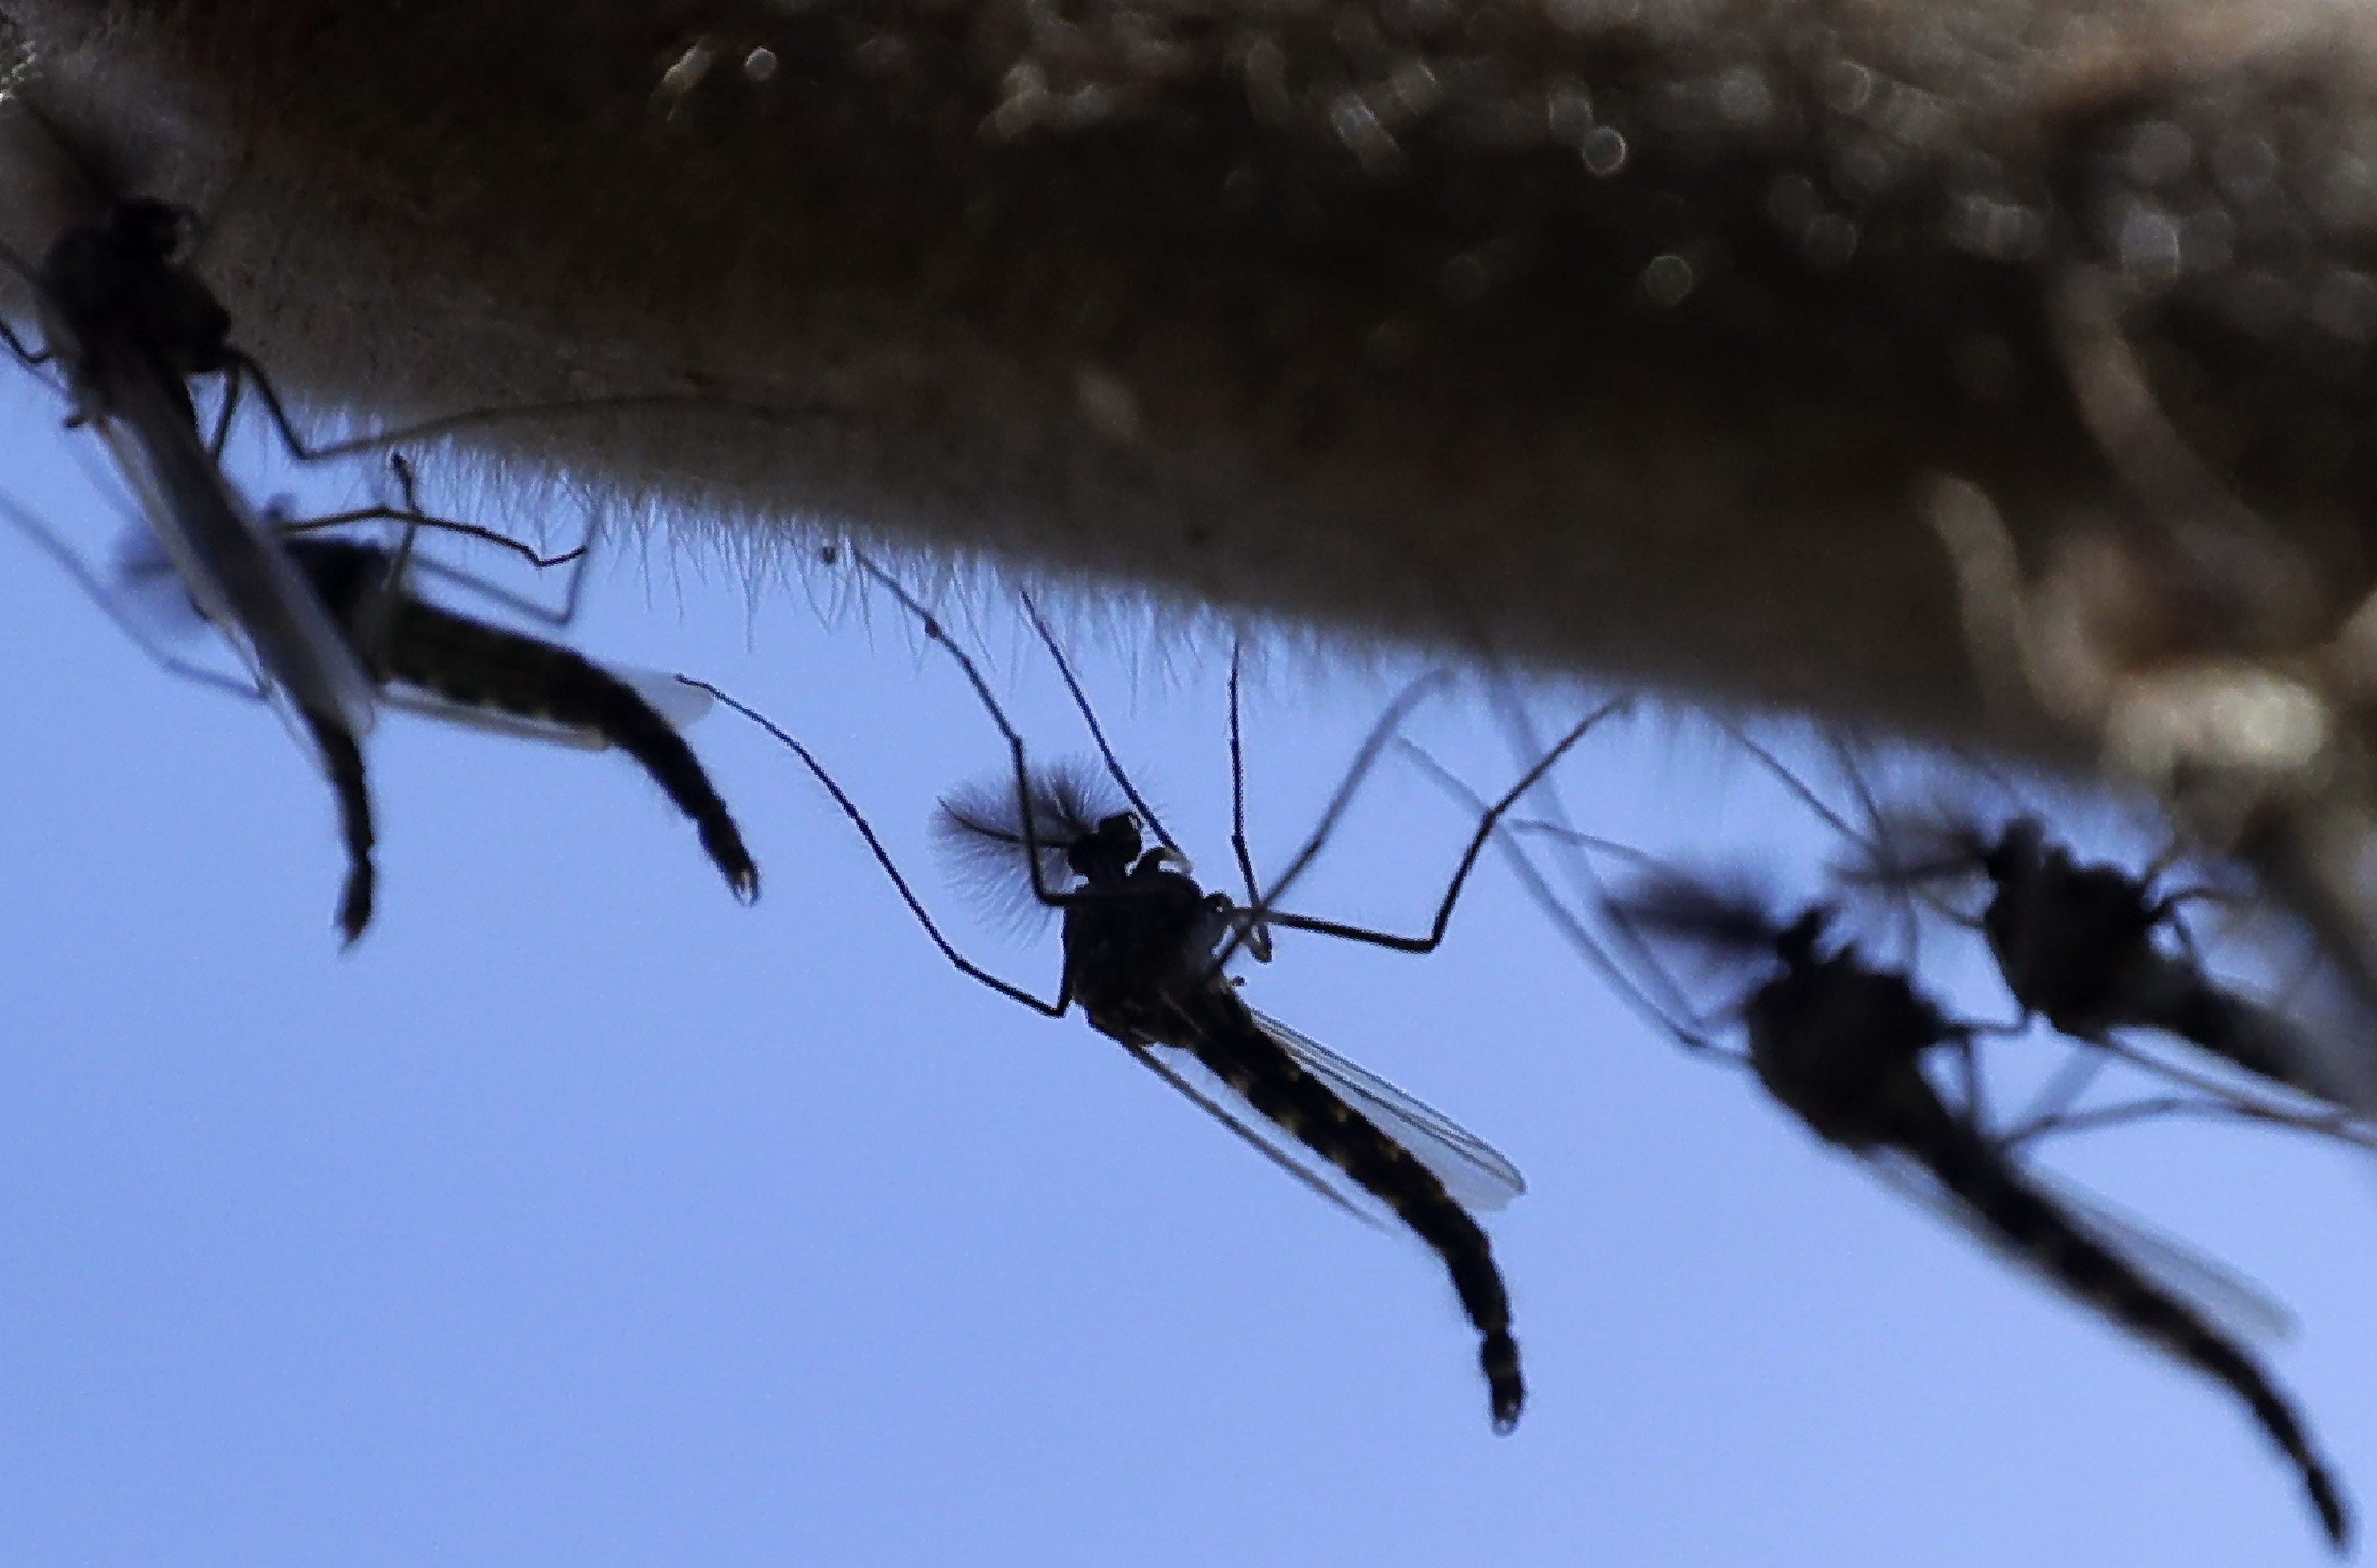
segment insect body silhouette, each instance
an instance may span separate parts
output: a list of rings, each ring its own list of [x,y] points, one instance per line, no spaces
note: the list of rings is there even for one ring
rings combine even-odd
[[[69,423],[89,425],[100,435],[199,610],[231,638],[268,694],[283,702],[294,727],[312,745],[338,798],[350,851],[350,873],[339,921],[350,944],[361,934],[370,916],[372,825],[361,742],[374,720],[372,684],[312,588],[223,474],[215,454],[202,439],[185,377],[216,373],[253,376],[248,360],[226,343],[229,317],[200,280],[178,260],[191,220],[181,209],[149,199],[114,202],[102,221],[67,228],[34,269],[8,257],[37,291],[45,342],[37,353],[3,324],[0,336],[27,365],[61,361],[75,408]]]
[[[1967,1033],[1902,974],[1869,966],[1847,943],[1824,951],[1832,908],[1817,903],[1786,922],[1771,916],[1751,898],[1672,875],[1650,877],[1613,904],[1610,913],[1659,940],[1688,945],[1738,962],[1764,961],[1774,971],[1739,999],[1751,1068],[1772,1096],[1828,1143],[1869,1159],[1905,1158],[1921,1169],[1979,1227],[2110,1321],[2231,1388],[2296,1466],[2329,1538],[2340,1549],[2350,1538],[2349,1515],[2338,1488],[2290,1405],[2258,1364],[2182,1299],[2158,1287],[2010,1161],[1977,1128],[1946,1103],[1922,1070],[1925,1055]]]
[[[1472,1208],[1492,1208],[1524,1190],[1516,1169],[1473,1135],[1245,1002],[1224,967],[1237,951],[1265,952],[1265,927],[1279,926],[1425,953],[1440,943],[1464,880],[1502,812],[1613,706],[1582,723],[1478,825],[1427,936],[1393,936],[1275,909],[1271,902],[1311,859],[1388,736],[1433,680],[1409,688],[1379,722],[1315,830],[1270,895],[1242,904],[1200,885],[1152,815],[1099,801],[1092,780],[1061,772],[1033,772],[1016,732],[972,660],[902,585],[860,559],[960,665],[1010,748],[1012,778],[946,797],[936,821],[956,852],[1027,887],[1032,902],[1062,911],[1064,960],[1057,994],[1050,1000],[989,973],[959,953],[939,930],[853,803],[798,741],[748,708],[707,688],[791,747],[847,813],[937,948],[965,975],[1045,1016],[1060,1017],[1079,1001],[1093,1025],[1322,1196],[1351,1209],[1324,1172],[1384,1207],[1438,1253],[1477,1334],[1495,1427],[1508,1431],[1521,1416],[1525,1392],[1505,1284]],[[1177,1060],[1209,1072],[1261,1119],[1254,1123],[1200,1089]],[[1292,1143],[1284,1149],[1262,1130],[1266,1123]]]
[[[452,533],[507,549],[539,569],[585,561],[587,545],[548,557],[497,532],[422,512],[410,467],[400,455],[391,460],[406,505],[369,507],[301,521],[270,520],[278,546],[302,576],[383,703],[463,727],[593,749],[616,747],[635,759],[696,826],[704,848],[739,898],[756,898],[758,874],[727,808],[678,730],[706,712],[710,700],[673,678],[608,668],[549,640],[464,616],[425,599],[412,584],[422,573],[455,581],[556,627],[572,619],[581,578],[573,575],[567,605],[549,610],[414,552],[413,540],[424,531]],[[254,700],[259,689],[167,652],[124,603],[166,588],[166,615],[185,622],[196,604],[172,589],[171,565],[135,545],[119,559],[117,582],[107,583],[42,521],[0,495],[0,518],[35,543],[149,655],[170,673]],[[360,919],[368,917],[376,880],[368,812],[351,811],[350,871],[347,908]],[[368,521],[395,521],[405,529],[397,546],[321,533]]]
[[[465,724],[479,723],[538,737],[618,748],[635,759],[696,827],[702,845],[738,898],[757,897],[758,873],[727,808],[683,736],[663,707],[684,707],[669,693],[690,694],[679,682],[651,692],[560,644],[457,614],[421,598],[406,582],[407,552],[351,539],[292,538],[285,546],[328,609],[376,687],[403,686],[436,700],[422,710]]]
[[[2116,1028],[2148,1028],[2178,1036],[2244,1071],[2319,1099],[2334,1098],[2315,1072],[2313,1048],[2283,1015],[2225,987],[2210,976],[2190,952],[2168,951],[2156,938],[2177,927],[2178,909],[2195,891],[2157,895],[2152,872],[2140,876],[2110,863],[2081,861],[2033,816],[2008,820],[1993,838],[1972,828],[1952,832],[1949,853],[1905,870],[1912,880],[1974,870],[1988,877],[1992,892],[1978,923],[2009,991],[2027,1014],[2039,1014],[2063,1035],[2099,1042]]]

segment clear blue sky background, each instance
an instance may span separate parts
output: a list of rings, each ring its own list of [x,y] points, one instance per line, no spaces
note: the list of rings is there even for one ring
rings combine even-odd
[[[343,958],[330,928],[340,868],[326,790],[266,713],[160,676],[30,550],[0,533],[0,654],[16,676],[0,763],[6,1085],[0,1113],[0,1560],[21,1564],[985,1562],[2278,1563],[2323,1556],[2295,1481],[2226,1393],[2128,1343],[1816,1145],[1733,1075],[1685,1059],[1610,999],[1491,861],[1440,955],[1424,961],[1290,936],[1248,996],[1472,1125],[1520,1162],[1534,1190],[1490,1227],[1512,1287],[1533,1399],[1514,1437],[1490,1434],[1471,1335],[1435,1262],[1414,1242],[1357,1227],[1282,1179],[1079,1021],[1041,1021],[962,980],[926,946],[837,814],[774,743],[721,712],[693,733],[765,868],[758,907],[735,905],[683,823],[629,763],[387,718],[370,748],[383,834],[380,917]],[[836,616],[722,566],[625,556],[601,567],[575,640],[606,658],[703,673],[768,710],[835,764],[968,949],[1045,989],[1057,942],[988,929],[940,876],[924,827],[936,791],[999,766],[996,737],[956,676],[884,604]],[[2270,1135],[2170,1126],[2075,1143],[2065,1167],[2256,1277],[2300,1313],[2301,1334],[2271,1352],[2364,1505],[2377,1499],[2377,1198],[2363,1163]],[[1792,878],[1833,846],[1724,748],[1641,726],[1595,737],[1560,778],[1581,823],[1650,848],[1756,856]],[[1144,634],[1127,615],[1080,658],[1124,752],[1209,876],[1227,874],[1220,637]],[[1249,712],[1256,856],[1273,865],[1295,845],[1390,685],[1381,676],[1274,652]],[[1409,928],[1427,910],[1465,823],[1401,767],[1382,774],[1296,904]],[[12,382],[6,485],[102,559],[120,521],[80,482],[51,402]],[[1051,754],[1084,748],[1050,675],[994,603],[979,621],[1019,718]],[[1421,726],[1438,750],[1482,784],[1512,767],[1489,726],[1451,704]],[[343,476],[305,495],[328,505],[368,485]],[[1580,700],[1540,695],[1547,724]]]

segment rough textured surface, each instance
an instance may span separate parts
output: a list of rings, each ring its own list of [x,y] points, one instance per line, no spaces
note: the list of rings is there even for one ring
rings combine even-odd
[[[2093,269],[2184,441],[2339,584],[2369,579],[2371,334],[2377,329],[2377,22],[2359,7],[2155,0],[579,0],[566,6],[332,0],[10,0],[38,58],[29,94],[123,180],[186,199],[214,218],[207,262],[257,353],[311,403],[373,418],[591,393],[697,392],[788,411],[769,421],[708,415],[519,422],[479,437],[519,455],[751,521],[819,515],[870,534],[996,553],[1404,638],[1446,640],[1477,625],[1530,659],[1948,732],[1982,721],[1946,567],[1917,501],[1941,472],[1980,485],[2028,548],[2068,521],[2130,504],[2072,406],[2051,300],[2076,267]]]

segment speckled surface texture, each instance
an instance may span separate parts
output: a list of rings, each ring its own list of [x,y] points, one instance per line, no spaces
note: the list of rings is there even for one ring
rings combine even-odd
[[[2377,329],[2377,25],[2363,9],[2283,4],[1653,4],[1646,0],[762,5],[583,1],[564,7],[253,0],[189,6],[18,0],[8,8],[40,54],[30,95],[125,181],[172,192],[214,215],[208,264],[256,352],[312,404],[373,417],[589,393],[700,393],[784,412],[524,422],[484,433],[496,449],[745,526],[800,517],[1411,640],[1490,635],[1535,661],[1956,733],[1984,723],[1945,566],[1917,499],[1940,473],[1978,484],[2025,543],[2131,503],[2072,409],[2049,301],[2074,269],[2092,269],[2182,438],[2351,598],[2369,580],[2371,334]]]

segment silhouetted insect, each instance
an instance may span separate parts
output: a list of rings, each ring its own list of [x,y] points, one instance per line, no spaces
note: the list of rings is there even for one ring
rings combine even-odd
[[[1245,1002],[1223,968],[1240,945],[1261,952],[1267,927],[1287,927],[1417,953],[1439,945],[1463,886],[1501,813],[1617,703],[1582,722],[1479,822],[1425,937],[1396,936],[1278,910],[1272,904],[1319,852],[1387,737],[1439,677],[1415,682],[1382,714],[1316,828],[1268,896],[1254,892],[1250,859],[1239,853],[1250,891],[1247,905],[1200,887],[1150,811],[1103,799],[1093,779],[1062,771],[1033,772],[1021,740],[972,659],[902,585],[862,557],[861,561],[958,664],[1009,748],[1011,777],[945,797],[936,822],[946,844],[1062,915],[1065,960],[1057,998],[1047,1000],[971,963],[946,940],[854,806],[802,745],[753,711],[706,687],[792,748],[852,819],[927,936],[960,972],[1039,1013],[1059,1018],[1078,1000],[1094,1027],[1320,1195],[1351,1209],[1332,1179],[1384,1206],[1439,1254],[1477,1333],[1496,1429],[1507,1431],[1518,1419],[1525,1395],[1505,1287],[1487,1238],[1469,1209],[1496,1207],[1523,1190],[1517,1171],[1473,1135]],[[1261,1119],[1253,1122],[1191,1082],[1191,1067],[1210,1075]],[[1241,757],[1234,743],[1236,839],[1244,839]],[[1127,798],[1138,798],[1098,733],[1099,745]],[[1265,1121],[1293,1142],[1284,1146],[1261,1130]]]
[[[2108,862],[2085,862],[2050,838],[2041,820],[2025,814],[2007,820],[1993,837],[1970,823],[1941,828],[1933,834],[1932,853],[1918,862],[1881,868],[1882,874],[1912,884],[1975,874],[1987,877],[1992,891],[1978,924],[2010,992],[2027,1017],[2036,1012],[2066,1036],[2098,1042],[2119,1028],[2147,1028],[2176,1035],[2238,1068],[2317,1099],[2333,1097],[2313,1071],[2315,1049],[2295,1026],[2275,1010],[2241,996],[2207,976],[2177,916],[2186,902],[2220,896],[2200,887],[2158,893],[2159,867],[2137,874]],[[2169,952],[2156,940],[2165,932],[2174,933],[2181,950]]]
[[[2022,1016],[1993,1033],[2018,1033],[2034,1016],[2044,1017],[2057,1031],[2204,1093],[2206,1100],[2158,1100],[2081,1114],[2086,1126],[2171,1110],[2241,1116],[2366,1143],[2369,1135],[2320,1082],[2318,1041],[2280,1011],[2240,994],[2209,976],[2179,914],[2187,902],[2228,896],[2206,886],[2158,892],[2166,861],[2135,874],[2108,862],[2082,862],[2032,814],[2013,815],[1993,834],[1971,820],[1941,811],[1884,813],[1845,745],[1835,748],[1871,829],[1860,833],[1756,740],[1727,725],[1738,742],[1854,847],[1863,862],[1839,871],[1843,883],[1912,892],[1937,914],[1981,934]],[[2308,1113],[2255,1099],[2120,1046],[2113,1035],[2121,1029],[2152,1029],[2179,1038],[2266,1081],[2335,1107],[2334,1114]],[[1977,917],[1929,895],[1943,882],[1977,877],[1988,880],[1992,895]],[[2069,1101],[2105,1059],[2101,1054],[2079,1059],[2046,1099]],[[2059,1109],[2027,1119],[2016,1138],[2073,1124]],[[2156,940],[2167,931],[2177,941],[2175,952]]]
[[[231,640],[266,693],[283,701],[293,731],[309,740],[340,800],[351,851],[371,842],[361,743],[373,720],[372,683],[317,595],[228,480],[200,435],[185,377],[214,373],[232,375],[222,411],[226,425],[246,358],[225,343],[229,317],[201,281],[178,260],[188,233],[188,214],[161,202],[137,199],[114,203],[102,222],[68,227],[35,269],[0,253],[36,289],[43,327],[44,347],[36,353],[2,323],[0,337],[28,367],[56,358],[65,365],[75,423],[90,425],[103,440],[151,528],[201,612]],[[368,874],[352,882],[340,919],[348,942],[358,937],[368,916]]]
[[[2297,1467],[2328,1536],[2340,1548],[2350,1538],[2347,1505],[2293,1409],[2258,1364],[2180,1296],[2160,1287],[2088,1223],[2074,1215],[1944,1100],[1922,1070],[1926,1055],[1970,1035],[1902,974],[1868,965],[1848,943],[1825,949],[1833,907],[1814,903],[1788,920],[1775,917],[1751,896],[1667,873],[1643,877],[1608,912],[1662,942],[1690,947],[1734,964],[1763,964],[1769,973],[1743,993],[1732,1010],[1747,1030],[1749,1064],[1769,1094],[1823,1140],[1871,1161],[1910,1160],[1987,1233],[2112,1322],[2233,1389]]]
[[[455,581],[555,626],[567,625],[574,613],[580,579],[573,573],[564,608],[551,612],[414,554],[412,541],[423,528],[459,534],[507,548],[539,568],[585,562],[586,546],[550,557],[478,525],[429,516],[417,504],[412,473],[400,455],[391,461],[406,500],[403,508],[370,507],[300,522],[273,522],[279,545],[302,572],[382,701],[460,726],[596,749],[615,746],[632,756],[697,826],[703,845],[739,898],[756,898],[758,875],[727,808],[677,730],[707,711],[708,701],[674,678],[607,669],[556,643],[458,614],[424,600],[412,586],[417,572]],[[260,691],[177,659],[155,645],[78,557],[18,509],[0,497],[0,513],[42,545],[151,657],[174,673],[253,699]],[[358,932],[369,918],[375,880],[368,802],[359,796],[344,809],[351,870],[341,919]],[[317,536],[322,531],[375,520],[400,521],[406,529],[399,545]],[[155,569],[133,560],[126,572],[154,578]]]

